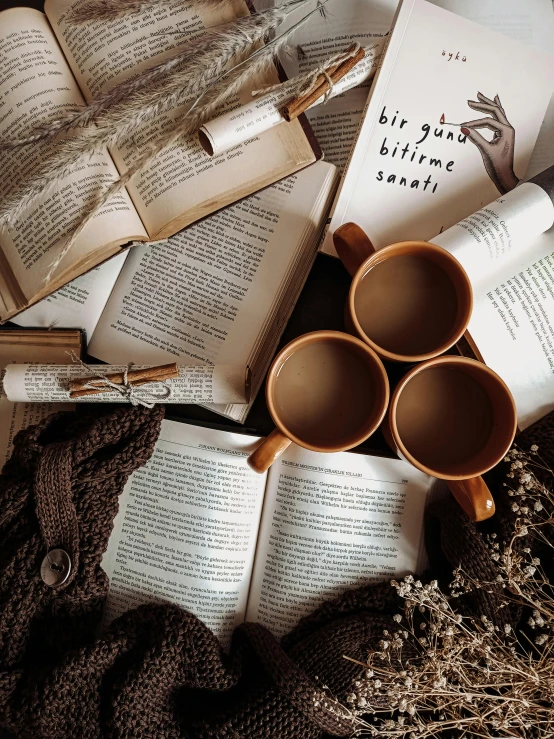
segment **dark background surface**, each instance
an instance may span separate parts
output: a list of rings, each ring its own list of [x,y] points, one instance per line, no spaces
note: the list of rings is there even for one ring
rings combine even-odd
[[[325,255],[318,255],[312,270],[280,343],[280,347],[306,332],[325,329],[336,330],[344,330],[343,311],[350,283],[350,277],[339,261]],[[263,386],[258,395],[244,426],[233,422],[219,415],[195,405],[167,406],[166,418],[190,422],[230,431],[250,433],[256,435],[267,435],[274,427],[265,402],[265,386]],[[360,451],[390,455],[391,453],[379,431],[360,447]],[[9,0],[0,0],[0,10],[24,5],[42,10],[44,0],[24,0],[20,3]],[[387,366],[392,385],[406,372],[407,366]]]

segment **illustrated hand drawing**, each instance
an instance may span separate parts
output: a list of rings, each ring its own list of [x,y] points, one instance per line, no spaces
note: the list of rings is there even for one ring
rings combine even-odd
[[[505,194],[516,187],[519,181],[514,171],[515,132],[507,117],[498,95],[492,100],[478,92],[478,101],[468,101],[469,108],[491,116],[467,122],[462,124],[462,133],[480,150],[487,173],[501,194]],[[493,140],[488,140],[478,131],[485,128],[494,132]]]

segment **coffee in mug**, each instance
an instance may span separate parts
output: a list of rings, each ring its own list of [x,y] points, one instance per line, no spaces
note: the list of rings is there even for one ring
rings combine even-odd
[[[474,461],[486,449],[493,430],[494,415],[492,403],[485,389],[477,378],[466,372],[464,367],[457,368],[448,364],[431,367],[416,374],[406,385],[399,398],[396,410],[396,421],[399,437],[410,454],[427,467],[445,474],[463,475],[468,464],[474,465]]]
[[[321,452],[337,452],[353,448],[367,439],[377,429],[385,414],[389,397],[388,379],[382,364],[376,354],[360,340],[339,332],[321,331],[305,335],[288,345],[276,358],[268,375],[266,394],[269,409],[277,428],[248,459],[250,466],[258,472],[265,472],[277,457],[293,442],[305,448]]]
[[[480,362],[462,357],[444,356],[417,366],[400,382],[393,395],[383,430],[390,445],[397,453],[425,473],[447,481],[453,494],[472,520],[482,520],[493,515],[495,508],[491,495],[481,476],[502,460],[512,444],[517,429],[517,418],[515,404],[508,388],[498,375]]]
[[[376,252],[365,233],[356,224],[345,224],[334,233],[334,241],[339,256],[353,277],[346,313],[347,328],[375,350],[382,358],[394,361],[411,362],[422,361],[442,354],[459,340],[466,330],[471,316],[473,300],[471,284],[463,268],[451,254],[436,245],[418,241],[399,242]]]
[[[456,322],[458,307],[458,298],[455,286],[447,273],[440,265],[417,253],[407,253],[379,262],[365,272],[354,295],[355,312],[364,334],[385,350],[394,354],[418,356],[432,352],[449,340],[452,327]]]

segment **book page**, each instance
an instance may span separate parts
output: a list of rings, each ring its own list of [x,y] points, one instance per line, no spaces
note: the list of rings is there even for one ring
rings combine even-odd
[[[315,157],[299,121],[281,126],[212,160],[193,136],[183,142],[178,141],[159,154],[150,166],[136,176],[127,189],[152,239],[169,236],[202,217],[291,173],[314,161]],[[73,26],[66,21],[68,11],[76,0],[47,0],[46,10],[66,56],[87,101],[163,59],[211,26],[224,23],[249,12],[244,0],[235,0],[210,10],[191,4],[164,4],[156,9],[117,21]],[[147,145],[169,129],[188,109],[183,105],[166,111],[160,109],[111,153],[120,172],[125,171]],[[275,73],[266,80],[252,80],[250,89],[244,91],[244,100],[248,99],[251,90],[278,81]],[[238,103],[238,98],[224,106],[229,108]]]
[[[294,446],[270,469],[246,619],[259,622],[279,637],[291,630],[299,620],[327,600],[337,597],[348,589],[418,571],[423,555],[423,516],[431,479],[405,462],[350,453],[334,454],[318,454]]]
[[[316,67],[332,56],[345,50],[355,41],[366,48],[376,43],[384,43],[384,38],[390,29],[399,0],[330,0],[320,14],[311,18],[307,25],[295,32],[291,42],[292,49],[281,55],[281,62],[288,76],[292,77]],[[332,162],[342,171],[348,161],[365,106],[371,82],[367,82],[306,113],[328,161]],[[317,7],[317,0],[313,0],[311,7]],[[301,14],[307,10],[302,7]]]
[[[0,387],[0,471],[11,455],[13,447],[13,439],[19,431],[39,422],[51,413],[59,411],[70,410],[75,406],[71,404],[39,403],[15,403],[8,400],[2,387]],[[0,341],[0,372],[9,364],[34,361],[35,362],[65,364],[71,361],[67,354],[68,346],[56,346],[45,343],[41,346],[24,344],[17,345]]]
[[[486,364],[503,378],[512,392],[516,403],[519,428],[525,429],[554,409],[554,228],[528,245],[525,255],[502,270],[475,296],[473,316],[469,326],[469,333]]]
[[[89,346],[90,355],[113,364],[129,362],[157,364],[178,359],[183,363],[247,364],[253,369],[252,390],[254,398],[264,372],[254,365],[259,341],[270,330],[277,338],[284,327],[274,321],[285,286],[293,279],[302,255],[311,263],[317,247],[316,234],[323,218],[322,211],[332,189],[335,171],[332,165],[320,162],[178,233],[161,247],[136,246],[130,253]]]
[[[470,278],[474,292],[478,295],[486,291],[490,282],[501,271],[530,257],[530,245],[554,225],[554,202],[544,189],[535,183],[530,182],[521,184],[514,189],[430,240],[455,256],[464,268]]]
[[[103,264],[69,283],[62,288],[12,319],[19,326],[33,326],[47,328],[58,326],[83,328],[88,338],[92,336],[127,257],[127,253],[121,253]]]
[[[2,12],[0,24],[0,64],[4,72],[0,84],[0,139],[22,138],[39,124],[58,116],[65,110],[83,103],[83,99],[46,18],[42,13],[31,9],[16,8]],[[79,222],[81,216],[97,189],[105,186],[117,176],[117,171],[108,153],[90,158],[67,177],[62,186],[48,191],[37,205],[28,209],[17,223],[0,233],[0,246],[22,294],[22,301],[31,299],[46,288],[44,277],[70,232]],[[61,264],[54,277],[58,277],[78,262],[90,258],[102,247],[110,247],[137,238],[146,238],[146,233],[128,196],[122,192],[87,226]],[[1,155],[0,198],[8,194],[14,183],[28,179],[39,162],[55,150],[55,145],[21,148]]]
[[[212,629],[224,644],[228,645],[234,627],[244,621],[266,479],[250,470],[245,459],[260,440],[251,437],[219,432],[164,420],[160,437],[149,462],[131,476],[121,496],[119,511],[102,565],[111,580],[105,620],[111,620],[127,610],[146,602],[169,601],[191,611]]]

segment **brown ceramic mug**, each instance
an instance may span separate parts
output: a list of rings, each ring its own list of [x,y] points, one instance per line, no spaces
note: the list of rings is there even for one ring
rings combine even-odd
[[[480,362],[462,357],[443,356],[418,365],[407,374],[395,389],[383,427],[384,435],[393,450],[423,472],[447,482],[451,491],[468,516],[476,522],[494,515],[495,505],[489,489],[481,476],[504,458],[514,439],[517,427],[517,418],[514,400],[507,386],[497,374]]]
[[[358,225],[347,223],[334,232],[334,243],[339,257],[353,278],[345,312],[346,330],[360,338],[382,358],[391,361],[412,363],[424,361],[442,354],[459,341],[466,331],[472,313],[473,299],[471,284],[463,267],[449,252],[435,245],[419,241],[400,242],[376,251],[364,231]]]
[[[260,473],[264,473],[293,442],[309,450],[326,453],[344,451],[359,445],[375,432],[384,419],[389,400],[389,383],[383,364],[375,352],[360,340],[347,334],[333,331],[318,331],[300,337],[285,347],[275,359],[268,375],[266,389],[267,404],[276,428],[247,459],[250,467]]]

